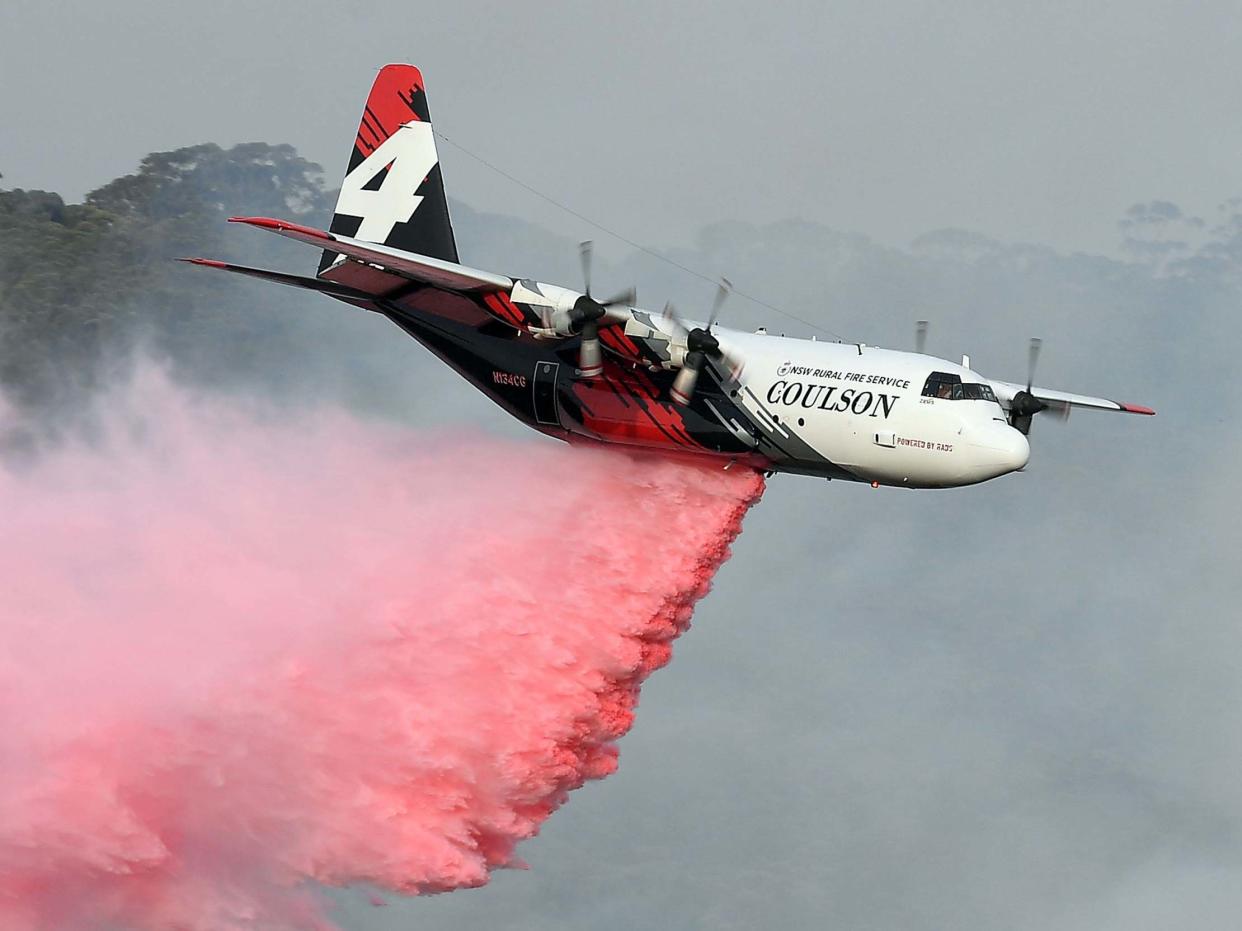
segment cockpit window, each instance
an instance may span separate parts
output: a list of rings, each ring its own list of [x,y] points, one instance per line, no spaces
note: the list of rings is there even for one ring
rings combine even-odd
[[[923,397],[929,397],[953,400],[983,400],[995,402],[996,398],[989,384],[978,383],[963,383],[960,376],[948,373],[934,372],[926,380],[922,393]]]
[[[968,384],[961,385],[966,399],[996,401],[995,395],[989,385],[983,384]]]
[[[933,372],[926,381],[922,392],[922,396],[948,399],[952,397],[954,386],[960,387],[961,379],[958,375],[938,372]]]

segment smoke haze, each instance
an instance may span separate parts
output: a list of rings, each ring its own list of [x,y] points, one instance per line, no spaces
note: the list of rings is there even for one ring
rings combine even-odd
[[[128,388],[105,397],[97,441],[65,445],[36,464],[0,470],[0,555],[7,584],[0,596],[0,924],[7,928],[328,928],[305,883],[369,884],[405,893],[482,885],[496,867],[521,865],[514,851],[582,782],[612,773],[643,679],[664,663],[763,484],[757,474],[532,442],[432,437],[322,408],[296,414],[192,396],[149,368]]]
[[[618,773],[584,788],[519,849],[531,871],[498,870],[485,888],[373,906],[353,889],[335,893],[335,921],[355,931],[497,927],[534,931],[802,928],[1153,931],[1236,928],[1242,908],[1242,624],[1242,497],[1236,483],[1242,396],[1234,337],[1242,295],[1242,189],[1235,65],[1242,26],[1238,4],[882,4],[637,6],[339,3],[182,5],[142,0],[0,3],[0,35],[18,37],[0,58],[3,187],[51,187],[70,198],[137,168],[144,153],[204,142],[291,141],[338,183],[369,76],[387,60],[422,66],[439,130],[501,168],[607,227],[852,341],[911,349],[916,319],[931,320],[930,352],[1010,382],[1025,379],[1027,337],[1045,339],[1038,383],[1155,406],[1155,419],[1076,413],[1067,424],[1037,421],[1028,471],[971,489],[915,495],[785,476],[771,481],[670,667],[649,679]],[[135,209],[130,231],[91,250],[93,265],[41,229],[6,234],[0,381],[37,356],[20,332],[23,312],[54,325],[40,401],[89,368],[78,356],[121,293],[137,291],[180,380],[234,392],[339,402],[421,425],[471,423],[531,442],[529,432],[384,319],[321,298],[180,267],[164,259],[193,253],[311,275],[316,257],[301,244],[225,226],[225,211],[284,216],[322,228],[331,212],[298,214],[252,184],[220,187],[220,173],[202,189],[223,205],[205,219]],[[636,284],[643,307],[706,314],[714,289],[571,218],[445,143],[440,152],[462,259],[472,267],[577,286],[577,241],[594,238],[601,294]],[[734,296],[722,324],[809,337],[812,328]],[[21,305],[20,282],[45,276],[46,312]],[[162,254],[136,277],[129,260],[145,243]],[[75,316],[60,304],[98,294]]]

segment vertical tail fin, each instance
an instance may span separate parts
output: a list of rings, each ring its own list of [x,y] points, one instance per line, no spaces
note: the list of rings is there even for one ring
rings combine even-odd
[[[368,97],[330,227],[332,232],[456,263],[458,259],[421,73],[414,65],[390,63],[379,72]],[[342,256],[326,249],[320,261],[319,274],[323,277]]]

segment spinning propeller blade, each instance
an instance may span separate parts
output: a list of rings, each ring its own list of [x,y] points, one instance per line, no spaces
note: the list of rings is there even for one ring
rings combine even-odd
[[[680,317],[671,303],[665,303],[664,319],[676,340],[684,344],[686,352],[681,368],[670,391],[671,398],[676,404],[688,405],[693,397],[699,375],[708,358],[719,361],[728,368],[730,379],[737,381],[745,362],[739,357],[722,349],[718,341],[711,331],[721,308],[731,289],[730,281],[722,277],[706,327],[690,328]]]
[[[636,290],[633,286],[601,303],[608,309],[616,308],[634,307],[637,301]]]
[[[709,332],[717,320],[720,311],[732,288],[732,285],[729,279],[722,277],[716,294],[710,316],[709,316],[706,328]]]
[[[593,254],[593,241],[582,241],[579,245],[579,252],[585,296],[590,297],[591,273]]]
[[[593,260],[593,241],[584,241],[578,245],[585,293],[575,303],[570,313],[571,329],[581,334],[578,365],[580,377],[589,378],[597,377],[603,370],[602,348],[599,339],[599,323],[611,309],[632,306],[636,300],[635,290],[631,288],[602,303],[591,298],[591,276]]]
[[[689,404],[694,392],[700,372],[705,361],[705,354],[700,351],[692,351],[687,353],[682,367],[679,371],[670,390],[670,396],[675,403],[685,406]]]
[[[686,340],[689,330],[671,302],[666,302],[663,312],[663,319],[668,328],[673,331],[678,340],[683,342]]]
[[[1016,393],[1010,402],[1009,424],[1025,435],[1029,435],[1033,415],[1049,409],[1049,405],[1034,396],[1032,390],[1035,371],[1043,342],[1038,338],[1031,338],[1028,351],[1028,379],[1026,389]],[[1062,419],[1068,416],[1068,405],[1058,413]]]

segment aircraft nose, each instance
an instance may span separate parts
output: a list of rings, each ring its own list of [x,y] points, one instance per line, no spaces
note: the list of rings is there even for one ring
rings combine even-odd
[[[995,457],[996,465],[1006,472],[1015,471],[1024,468],[1029,461],[1030,451],[1029,441],[1026,436],[1016,429],[1006,424],[994,423],[994,429],[988,431],[985,442]]]

